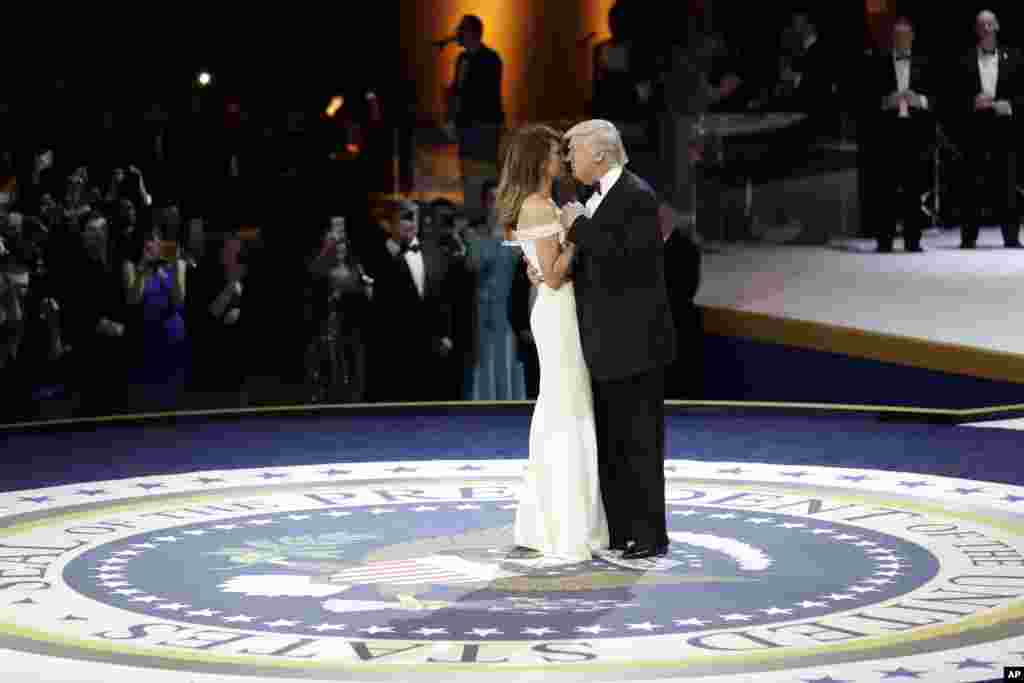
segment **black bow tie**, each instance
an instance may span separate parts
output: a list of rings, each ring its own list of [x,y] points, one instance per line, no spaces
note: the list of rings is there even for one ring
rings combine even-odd
[[[410,251],[414,253],[418,253],[421,251],[421,247],[418,243],[416,244],[409,244],[403,243],[401,250],[401,253],[404,254]]]
[[[893,54],[897,62],[898,61],[909,61],[911,58],[911,52],[897,52]]]
[[[586,203],[593,194],[601,195],[600,183],[598,182],[591,185],[585,185],[581,184],[577,185],[577,191],[580,198],[583,203]]]
[[[980,54],[987,56],[995,56],[997,51],[996,49],[990,49],[992,50],[985,49],[981,49]]]

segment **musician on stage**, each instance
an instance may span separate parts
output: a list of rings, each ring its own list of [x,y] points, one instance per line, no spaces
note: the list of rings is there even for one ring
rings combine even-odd
[[[497,177],[498,148],[505,117],[501,96],[503,64],[497,52],[482,42],[484,27],[482,20],[476,15],[464,15],[459,23],[455,39],[464,49],[456,61],[454,80],[450,88],[447,129],[457,142],[464,188],[464,208],[471,214],[481,212],[480,199],[484,182]]]
[[[931,155],[934,150],[936,131],[934,84],[926,58],[913,52],[914,26],[908,17],[897,18],[891,28],[892,50],[873,58],[865,79],[860,105],[863,109],[862,162],[865,166],[861,181],[871,183],[877,210],[875,227],[878,253],[890,253],[893,249],[897,222],[902,222],[904,249],[909,252],[922,252],[921,238],[928,221],[920,200],[931,184]]]

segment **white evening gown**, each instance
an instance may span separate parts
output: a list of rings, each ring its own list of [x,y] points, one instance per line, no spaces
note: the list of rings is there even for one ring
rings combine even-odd
[[[574,289],[571,280],[556,290],[540,284],[529,321],[538,352],[540,368],[540,385],[529,431],[529,455],[514,526],[515,544],[542,552],[546,557],[573,562],[591,560],[593,551],[608,548],[609,532],[598,478],[597,447],[590,375],[583,356],[578,326]],[[556,205],[552,202],[547,211],[525,210],[520,213],[516,234],[517,242],[534,268],[540,269],[535,239],[555,234],[564,239]]]

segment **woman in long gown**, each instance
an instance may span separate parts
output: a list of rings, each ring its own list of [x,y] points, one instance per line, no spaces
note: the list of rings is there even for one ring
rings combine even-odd
[[[530,424],[528,461],[514,527],[515,544],[554,559],[575,562],[591,560],[594,551],[609,547],[609,533],[598,480],[597,449],[591,382],[581,347],[573,285],[567,278],[573,257],[573,245],[565,243],[558,208],[551,196],[553,182],[563,169],[561,135],[547,126],[530,126],[514,134],[506,149],[497,203],[501,224],[516,227],[508,232],[509,241],[521,247],[529,262],[544,275],[529,319],[540,362],[540,389]]]

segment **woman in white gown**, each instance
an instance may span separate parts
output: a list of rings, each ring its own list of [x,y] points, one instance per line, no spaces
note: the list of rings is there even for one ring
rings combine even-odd
[[[554,559],[575,562],[591,560],[593,552],[609,546],[609,532],[598,479],[597,448],[591,382],[581,346],[573,284],[568,278],[573,255],[573,246],[565,242],[558,209],[552,198],[553,180],[563,172],[561,134],[547,126],[530,126],[514,133],[507,145],[497,201],[500,221],[507,227],[508,242],[522,248],[529,262],[543,274],[544,282],[539,285],[530,320],[540,363],[540,387],[530,426],[528,461],[514,527],[515,544]]]

